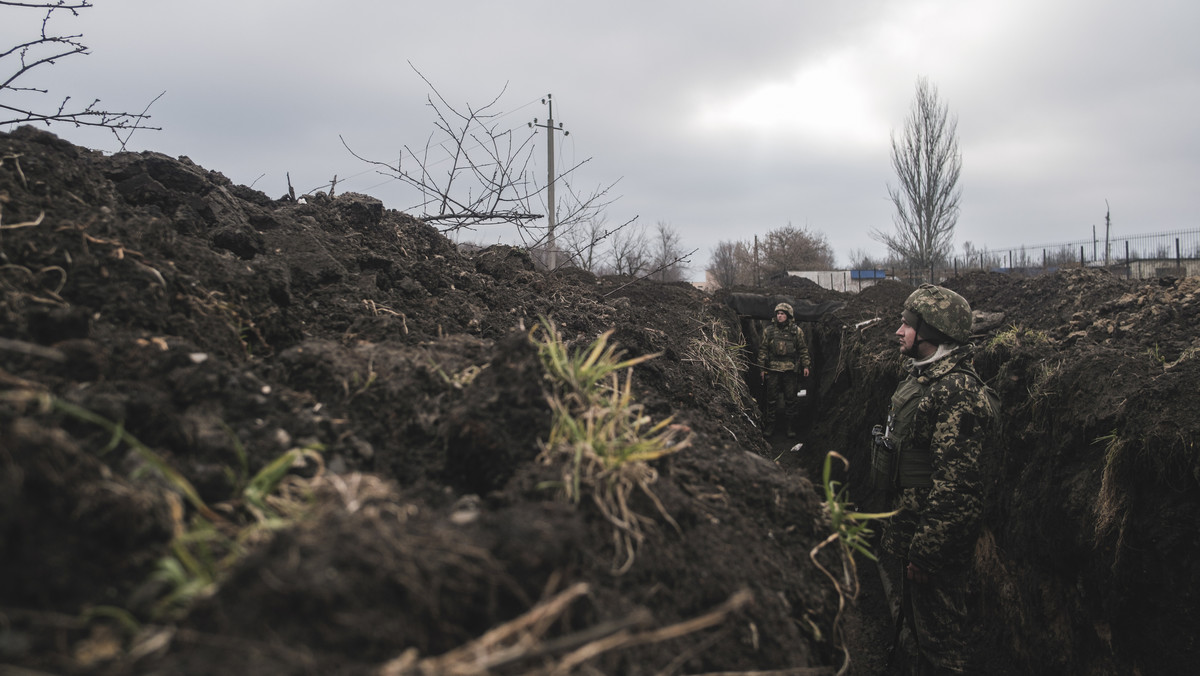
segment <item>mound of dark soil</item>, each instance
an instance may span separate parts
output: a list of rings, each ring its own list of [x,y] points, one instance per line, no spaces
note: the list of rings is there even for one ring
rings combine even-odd
[[[57,673],[365,673],[403,655],[425,658],[453,651],[582,582],[588,592],[539,628],[543,652],[493,668],[493,673],[527,673],[605,638],[615,647],[579,663],[601,673],[670,673],[831,666],[843,662],[837,635],[838,590],[808,555],[828,534],[817,491],[768,460],[753,416],[688,355],[693,341],[736,328],[731,312],[688,285],[618,284],[575,271],[543,275],[521,250],[499,246],[464,255],[432,227],[356,194],[274,200],[188,162],[151,153],[101,156],[29,127],[0,137],[0,327],[0,463],[3,467],[0,662]],[[655,422],[670,417],[692,431],[691,447],[654,463],[653,496],[635,491],[628,507],[645,518],[631,567],[621,575],[613,526],[590,500],[568,503],[552,487],[563,467],[538,460],[551,426],[547,379],[529,333],[542,316],[553,320],[569,345],[580,350],[608,329],[627,356],[662,353],[635,370],[634,395]],[[245,522],[244,481],[292,450],[306,459],[291,470],[312,509],[285,529],[253,529],[217,581],[181,569],[174,578],[154,573],[183,533],[197,539],[196,518],[209,509],[219,525]],[[187,592],[188,603],[162,604],[172,592]],[[183,494],[171,471],[186,479],[197,494]],[[718,612],[705,623],[670,628]],[[830,548],[823,565],[840,566]]]
[[[464,254],[433,227],[355,193],[274,200],[183,159],[148,153],[102,156],[30,127],[0,136],[0,633],[0,664],[51,673],[252,673],[261,674],[438,673],[491,658],[473,673],[699,674],[708,672],[881,673],[891,633],[883,581],[869,561],[857,562],[863,591],[853,600],[836,547],[817,548],[830,534],[817,479],[828,450],[850,460],[834,474],[863,508],[883,506],[863,482],[870,426],[881,421],[901,371],[892,333],[909,286],[890,281],[847,295],[801,282],[738,291],[785,296],[835,308],[805,325],[817,368],[808,382],[803,439],[763,439],[753,403],[718,378],[694,349],[715,335],[752,344],[756,324],[690,286],[595,278],[578,270],[543,274],[522,250],[499,246]],[[977,550],[986,673],[1187,673],[1199,656],[1200,466],[1196,450],[1197,332],[1196,279],[1129,282],[1096,270],[1073,270],[1030,279],[978,273],[946,281],[979,311],[976,366],[1004,401],[1004,426],[990,442],[987,529]],[[607,330],[628,357],[660,355],[634,368],[632,394],[653,422],[669,418],[691,431],[690,447],[652,462],[652,493],[632,492],[628,507],[642,518],[632,559],[596,501],[567,501],[558,488],[569,466],[542,454],[551,430],[550,381],[529,334],[543,317],[552,320],[572,349],[583,349]],[[288,475],[269,496],[254,498],[246,483],[265,468]]]

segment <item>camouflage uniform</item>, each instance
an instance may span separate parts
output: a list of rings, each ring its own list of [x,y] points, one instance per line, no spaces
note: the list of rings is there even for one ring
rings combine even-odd
[[[928,582],[905,581],[909,627],[915,630],[917,648],[922,659],[942,673],[961,673],[967,666],[968,649],[972,642],[969,601],[973,588],[972,559],[981,521],[983,484],[979,463],[986,431],[998,414],[994,397],[970,366],[971,347],[948,340],[940,357],[919,366],[911,359],[906,362],[907,378],[900,384],[892,398],[889,416],[889,436],[898,451],[892,484],[900,489],[893,506],[900,513],[885,521],[882,549],[929,574]],[[958,328],[956,338],[965,342],[969,331]],[[969,307],[964,299],[967,325],[969,330]]]
[[[789,435],[793,434],[793,426],[800,414],[800,403],[797,395],[803,371],[812,367],[804,331],[793,321],[793,309],[789,303],[781,303],[776,306],[776,312],[782,309],[787,315],[787,320],[782,325],[773,320],[764,331],[758,354],[758,363],[764,369],[765,401],[762,411],[765,434],[773,434],[776,420],[781,414],[785,421]]]

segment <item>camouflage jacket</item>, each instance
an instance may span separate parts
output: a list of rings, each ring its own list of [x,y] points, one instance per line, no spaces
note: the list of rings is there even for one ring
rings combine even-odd
[[[799,372],[806,368],[812,368],[806,339],[802,329],[790,319],[782,325],[773,322],[764,329],[758,356],[758,365],[777,371],[794,371]]]
[[[980,458],[989,428],[999,415],[996,405],[989,397],[989,391],[970,367],[970,348],[964,345],[935,362],[916,368],[911,359],[905,364],[909,376],[897,389],[897,393],[912,392],[914,401],[902,402],[893,397],[892,409],[903,408],[907,419],[895,422],[900,459],[922,455],[931,471],[923,485],[902,485],[893,508],[900,512],[884,522],[883,546],[885,550],[934,574],[947,570],[960,570],[968,565],[978,536],[982,512],[983,479],[980,468]]]

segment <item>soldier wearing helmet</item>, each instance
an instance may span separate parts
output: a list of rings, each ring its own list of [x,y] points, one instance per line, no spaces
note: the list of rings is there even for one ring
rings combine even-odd
[[[904,302],[900,326],[896,332],[908,375],[892,396],[886,428],[877,427],[871,467],[876,485],[889,488],[897,514],[885,522],[882,549],[899,560],[902,620],[909,628],[907,651],[916,661],[918,674],[962,673],[969,668],[968,649],[973,643],[969,593],[973,586],[971,560],[981,524],[983,484],[979,461],[989,429],[999,415],[996,397],[971,367],[971,307],[961,295],[938,285],[923,284]]]
[[[781,416],[785,419],[787,437],[794,437],[800,407],[798,394],[801,378],[810,376],[811,361],[804,332],[794,321],[793,307],[788,303],[780,301],[774,309],[774,320],[764,331],[758,355],[762,381],[765,386],[764,404],[761,408],[765,436],[774,435],[776,421]]]

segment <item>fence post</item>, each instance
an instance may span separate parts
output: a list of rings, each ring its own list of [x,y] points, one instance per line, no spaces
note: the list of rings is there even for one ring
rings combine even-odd
[[[1084,255],[1084,250],[1085,252],[1084,246],[1080,246],[1080,266],[1083,267],[1085,266]]]
[[[1131,270],[1131,265],[1129,253],[1129,241],[1128,238],[1125,242],[1125,263],[1127,271],[1126,279],[1131,278],[1132,271]]]

